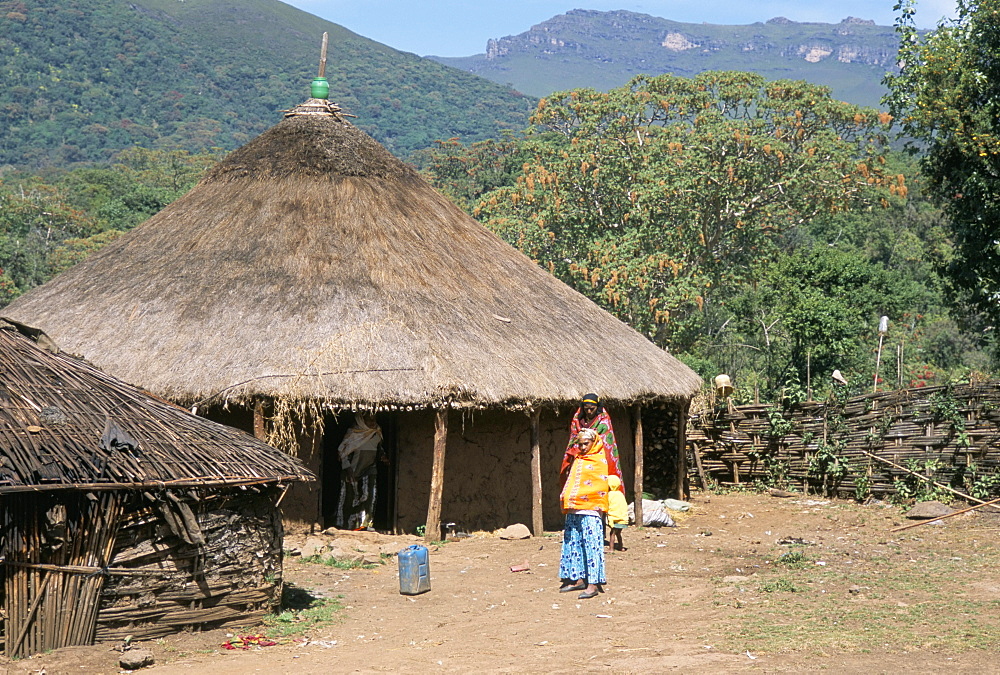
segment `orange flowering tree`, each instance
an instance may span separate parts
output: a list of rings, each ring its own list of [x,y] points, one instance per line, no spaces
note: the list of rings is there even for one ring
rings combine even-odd
[[[531,149],[515,180],[481,196],[472,213],[550,271],[662,345],[681,350],[691,343],[707,313],[725,297],[726,289],[751,281],[752,263],[773,255],[780,235],[822,213],[884,202],[892,194],[906,194],[903,178],[886,172],[884,133],[892,119],[886,114],[831,99],[828,89],[798,81],[768,81],[753,73],[707,72],[690,79],[668,75],[635,78],[627,86],[604,93],[588,89],[555,94],[541,101],[522,149]]]

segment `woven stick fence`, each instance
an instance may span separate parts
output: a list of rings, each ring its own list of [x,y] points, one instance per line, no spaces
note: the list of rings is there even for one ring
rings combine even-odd
[[[960,490],[977,489],[979,498],[1000,487],[1000,382],[984,383],[888,391],[863,396],[798,404],[785,409],[768,405],[722,407],[691,417],[686,447],[696,468],[699,459],[706,477],[724,486],[753,482],[790,487],[819,494],[858,497],[895,495],[902,485],[915,482],[914,472]]]

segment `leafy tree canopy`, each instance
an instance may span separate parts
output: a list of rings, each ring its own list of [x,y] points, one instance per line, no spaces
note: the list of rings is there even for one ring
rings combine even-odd
[[[768,81],[752,73],[712,72],[689,79],[668,75],[635,78],[628,86],[605,93],[585,89],[556,94],[540,102],[524,146],[530,153],[514,183],[484,194],[473,210],[487,225],[570,284],[658,342],[680,350],[691,345],[708,308],[736,286],[749,280],[756,262],[774,255],[779,235],[823,213],[836,212],[861,203],[882,203],[905,186],[902,176],[885,173],[883,131],[890,120],[886,114],[833,100],[827,89],[802,82]]]
[[[905,330],[904,315],[915,307],[926,306],[927,290],[911,278],[872,262],[861,255],[823,246],[781,253],[776,260],[758,265],[758,284],[744,287],[729,303],[731,320],[718,332],[717,340],[729,344],[733,352],[743,352],[742,365],[766,385],[806,384],[811,374],[829,375],[834,369],[865,376],[870,387],[875,363],[869,356],[877,343],[880,316],[892,317],[894,336]],[[746,345],[755,345],[751,354],[746,353]]]
[[[928,190],[947,214],[955,248],[953,257],[944,268],[957,299],[967,298],[994,329],[1000,322],[1000,136],[1000,0],[957,0],[957,18],[922,36],[913,26],[914,0],[902,0],[894,7],[900,13],[896,26],[901,38],[900,57],[902,72],[886,79],[891,92],[886,101],[907,135],[916,140],[923,155],[921,167],[928,183]]]

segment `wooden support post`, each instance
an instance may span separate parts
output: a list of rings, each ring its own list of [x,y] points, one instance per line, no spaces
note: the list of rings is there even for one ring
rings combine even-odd
[[[265,421],[263,409],[263,401],[259,399],[254,401],[253,416],[253,429],[254,437],[261,440],[265,439]]]
[[[427,518],[424,537],[428,542],[441,539],[441,518],[445,456],[447,433],[447,408],[436,410],[431,485]]]
[[[328,33],[324,32],[322,36],[321,49],[321,54],[318,72],[318,77],[325,77],[325,69],[327,64],[328,42]]]
[[[543,536],[543,509],[540,441],[540,411],[535,410],[530,413],[531,461],[532,495],[532,514],[533,534],[537,537]]]
[[[687,474],[688,468],[687,464],[686,441],[686,427],[689,410],[690,401],[677,405],[677,411],[678,415],[676,433],[677,460],[676,493],[676,498],[683,500],[690,498],[687,479]]]
[[[642,500],[644,476],[643,457],[643,432],[641,410],[641,406],[636,405],[634,409],[634,509],[635,526],[640,527],[643,525],[643,519]]]

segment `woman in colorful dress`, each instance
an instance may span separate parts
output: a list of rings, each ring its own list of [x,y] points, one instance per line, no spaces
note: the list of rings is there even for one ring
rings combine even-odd
[[[565,519],[559,574],[563,582],[559,592],[581,591],[578,599],[590,599],[603,591],[602,585],[606,583],[605,572],[603,515],[608,509],[608,467],[606,450],[598,433],[591,429],[581,429],[575,440],[578,450],[570,466],[561,494],[561,501]]]
[[[610,417],[604,408],[597,394],[588,392],[582,399],[580,406],[574,415],[570,427],[570,440],[565,453],[560,472],[561,482],[565,483],[568,472],[578,452],[576,440],[581,429],[591,429],[597,432],[605,449],[609,475],[616,475],[620,481],[623,480],[618,457],[618,450]],[[624,495],[624,486],[619,489]]]

